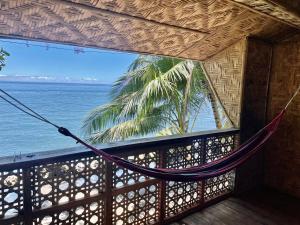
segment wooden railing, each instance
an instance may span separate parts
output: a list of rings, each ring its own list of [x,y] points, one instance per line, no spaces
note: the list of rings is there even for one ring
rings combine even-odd
[[[115,225],[136,224],[165,224],[172,221],[225,196],[232,191],[234,184],[234,171],[225,174],[205,181],[181,183],[171,181],[167,182],[151,178],[116,166],[95,155],[86,149],[79,147],[32,155],[0,158],[0,224],[48,225],[53,224],[58,225],[70,224],[75,225],[98,224]],[[209,162],[224,156],[234,149],[238,142],[238,130],[232,129],[209,132],[202,132],[181,136],[173,136],[140,140],[101,146],[105,151],[122,156],[127,159],[148,167],[184,168]]]

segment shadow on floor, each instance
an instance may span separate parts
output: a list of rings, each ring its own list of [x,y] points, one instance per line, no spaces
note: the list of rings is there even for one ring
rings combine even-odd
[[[179,221],[171,224],[174,225],[300,225],[300,199],[293,198],[285,194],[280,193],[273,190],[265,189],[264,190],[252,192],[238,197],[231,197],[223,201],[190,215]]]

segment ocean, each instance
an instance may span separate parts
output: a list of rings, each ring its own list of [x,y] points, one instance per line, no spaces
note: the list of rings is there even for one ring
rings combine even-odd
[[[18,82],[0,82],[0,88],[4,90],[56,124],[66,127],[74,133],[78,135],[82,135],[81,128],[83,119],[87,115],[89,111],[98,106],[109,102],[110,98],[109,94],[111,89],[111,85],[98,84],[40,83]],[[75,142],[68,138],[59,134],[56,129],[35,119],[28,116],[9,105],[0,98],[0,156],[14,155],[59,149],[76,146]],[[201,110],[199,119],[195,127],[195,131],[208,130],[216,129],[212,110],[209,106]]]

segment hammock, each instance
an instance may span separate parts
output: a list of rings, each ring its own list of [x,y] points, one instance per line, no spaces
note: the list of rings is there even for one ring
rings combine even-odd
[[[262,145],[270,138],[277,129],[280,122],[288,106],[300,90],[300,86],[285,107],[272,121],[259,131],[250,139],[223,158],[198,166],[181,169],[157,168],[149,168],[129,161],[115,155],[112,155],[100,149],[95,148],[69,131],[68,129],[59,126],[51,122],[25,105],[21,102],[10,95],[6,92],[0,89],[0,91],[10,99],[0,95],[3,100],[25,113],[41,121],[49,124],[57,128],[60,133],[73,139],[85,146],[99,156],[102,156],[104,160],[112,162],[121,167],[155,178],[164,180],[185,182],[194,181],[198,181],[214,177],[225,173],[239,166],[261,149]]]
[[[205,179],[214,177],[225,173],[237,167],[249,158],[254,155],[276,130],[284,114],[285,110],[282,110],[271,122],[257,133],[250,139],[242,145],[223,158],[209,163],[198,166],[182,169],[153,168],[145,167],[121,158],[115,155],[112,155],[100,149],[95,148],[79,138],[66,129],[62,127],[58,128],[59,132],[64,135],[72,138],[94,152],[97,155],[102,156],[105,160],[113,162],[119,166],[145,175],[164,180],[187,182],[190,181],[197,181]]]

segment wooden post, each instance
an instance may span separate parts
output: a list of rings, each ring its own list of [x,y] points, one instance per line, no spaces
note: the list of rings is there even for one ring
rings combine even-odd
[[[240,135],[240,142],[242,143],[249,139],[254,134],[266,124],[266,114],[268,93],[268,89],[272,54],[272,45],[256,38],[248,38],[247,42],[246,61],[244,71],[244,77],[241,112]],[[241,166],[236,169],[235,193],[240,194],[262,186],[263,182],[263,152],[260,152]]]
[[[32,225],[33,223],[32,205],[31,198],[31,180],[30,167],[27,167],[23,168],[23,174],[24,200],[24,224],[27,225]]]
[[[206,162],[206,138],[204,137],[202,138],[201,139],[201,146],[202,144],[201,151],[202,149],[201,154],[202,164],[205,164]],[[202,180],[201,183],[201,205],[204,205],[205,201],[204,199],[205,191],[205,180]]]
[[[113,174],[112,163],[107,161],[106,160],[105,169],[105,190],[104,197],[105,201],[104,216],[105,225],[111,225],[112,223],[112,203],[113,199],[112,192],[113,185],[112,184]]]
[[[162,180],[160,180],[159,187],[160,187],[159,192],[159,212],[159,224],[164,224],[166,208],[165,204],[166,196],[166,181]],[[166,158],[165,149],[160,148],[159,152],[160,156],[159,165],[160,168],[165,168],[166,164]]]

